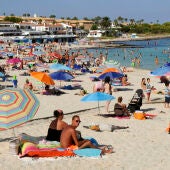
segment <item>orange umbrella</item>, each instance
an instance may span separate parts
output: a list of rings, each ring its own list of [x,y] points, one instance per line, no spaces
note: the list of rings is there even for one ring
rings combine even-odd
[[[36,79],[48,85],[54,85],[55,83],[51,77],[45,73],[43,72],[32,72],[30,75]]]
[[[121,72],[116,68],[109,68],[105,69],[102,73],[113,72]]]

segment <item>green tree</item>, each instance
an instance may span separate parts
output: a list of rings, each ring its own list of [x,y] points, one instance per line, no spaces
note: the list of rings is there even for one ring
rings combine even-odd
[[[8,16],[4,18],[4,21],[9,21],[15,23],[23,22],[22,21],[22,19],[18,17],[10,16],[9,18]]]
[[[56,15],[53,14],[48,17],[50,18],[56,18]]]
[[[102,18],[100,16],[96,16],[98,17],[92,18],[92,22],[93,20],[95,24],[98,25],[100,24]]]
[[[91,20],[86,17],[83,18],[83,19],[89,21],[87,20]]]
[[[103,17],[100,23],[101,28],[105,30],[110,29],[111,25],[111,21],[109,17]]]
[[[39,19],[38,22],[40,25],[42,23],[42,19]]]
[[[117,19],[113,19],[115,20],[113,21],[115,26],[118,26],[119,24]]]
[[[79,19],[75,16],[71,19],[73,20],[77,20]]]
[[[124,18],[120,16],[117,18],[118,23],[121,24],[122,24],[122,23],[124,20]]]
[[[90,29],[93,30],[97,30],[98,28],[99,27],[95,24],[93,24]]]
[[[10,16],[15,16],[15,14],[13,13],[11,13]]]
[[[71,18],[69,17],[65,18],[68,20],[71,20]]]

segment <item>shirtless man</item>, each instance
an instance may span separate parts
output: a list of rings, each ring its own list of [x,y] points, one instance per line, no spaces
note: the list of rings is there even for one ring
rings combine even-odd
[[[90,140],[78,140],[76,128],[78,127],[81,121],[80,122],[80,117],[77,115],[76,115],[72,117],[72,124],[67,126],[62,132],[61,135],[60,139],[60,143],[63,148],[67,148],[72,145],[77,145],[79,149],[86,148],[96,148],[101,149],[96,146],[92,144]],[[105,146],[102,150],[103,155],[104,154],[106,153],[110,153],[112,152],[112,148],[110,149],[106,147]]]

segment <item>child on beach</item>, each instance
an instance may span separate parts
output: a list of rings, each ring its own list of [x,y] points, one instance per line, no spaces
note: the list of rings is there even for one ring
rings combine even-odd
[[[13,81],[13,87],[16,88],[18,87],[18,83],[17,76],[15,74],[13,77],[12,83]]]
[[[149,103],[150,101],[151,90],[153,89],[153,86],[150,85],[150,78],[147,78],[146,88],[147,100]]]
[[[170,106],[169,107],[170,99],[170,93],[169,82],[166,82],[165,85],[165,103],[164,107],[167,108],[169,108]]]

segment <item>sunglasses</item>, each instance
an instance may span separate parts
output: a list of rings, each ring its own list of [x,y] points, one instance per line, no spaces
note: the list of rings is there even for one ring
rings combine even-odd
[[[78,123],[82,122],[80,120],[76,120],[77,124]]]

